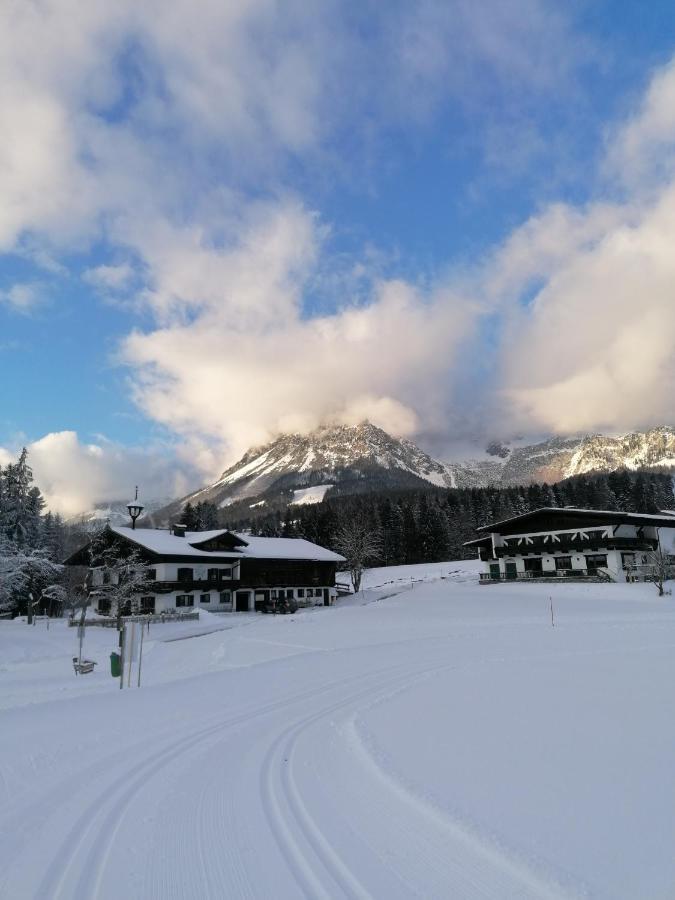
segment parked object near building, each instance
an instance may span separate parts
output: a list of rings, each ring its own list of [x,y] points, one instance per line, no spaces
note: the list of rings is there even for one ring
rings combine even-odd
[[[566,508],[544,508],[477,528],[480,536],[464,545],[476,548],[485,568],[480,577],[482,584],[513,580],[600,580],[617,581],[652,580],[655,554],[668,552],[661,539],[662,529],[675,529],[675,515],[664,513],[658,515],[613,511]],[[675,571],[675,559],[670,558]]]
[[[145,568],[146,577],[124,614],[152,614],[179,609],[202,608],[213,612],[261,610],[264,605],[283,600],[302,606],[331,605],[337,595],[335,583],[336,567],[344,559],[340,555],[303,539],[254,537],[225,530],[190,532],[179,524],[168,530],[107,526],[103,535],[104,544],[112,545],[120,555],[137,551]],[[91,542],[66,559],[66,565],[88,565],[93,610],[101,614],[108,614],[105,596],[97,594],[96,588],[117,575],[95,558],[91,559]]]

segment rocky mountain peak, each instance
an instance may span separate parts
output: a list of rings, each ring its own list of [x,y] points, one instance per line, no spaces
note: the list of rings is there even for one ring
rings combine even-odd
[[[326,424],[307,434],[292,433],[280,435],[268,443],[251,449],[237,462],[225,470],[217,481],[166,507],[158,515],[158,520],[166,522],[178,514],[186,502],[196,503],[207,501],[221,508],[237,503],[245,509],[274,504],[319,502],[329,491],[352,492],[389,488],[422,487],[426,485],[457,487],[507,486],[540,482],[553,483],[573,475],[622,469],[675,468],[675,428],[665,425],[616,437],[597,435],[557,437],[531,445],[512,447],[497,441],[487,449],[489,458],[476,461],[445,463],[436,460],[409,440],[396,438],[369,422],[353,425]]]

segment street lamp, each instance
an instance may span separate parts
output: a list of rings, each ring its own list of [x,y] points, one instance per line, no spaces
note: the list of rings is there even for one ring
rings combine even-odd
[[[136,485],[135,492],[135,496],[134,500],[129,502],[127,508],[132,521],[132,530],[135,529],[136,520],[140,515],[144,508],[138,499],[138,488]]]

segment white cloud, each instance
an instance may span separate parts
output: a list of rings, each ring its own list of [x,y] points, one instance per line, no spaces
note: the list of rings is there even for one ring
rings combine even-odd
[[[134,271],[132,266],[127,263],[113,265],[100,265],[86,270],[82,276],[84,281],[102,289],[112,291],[118,291],[124,289],[134,277]]]
[[[629,119],[610,131],[607,164],[609,171],[634,189],[643,189],[647,186],[661,182],[664,177],[672,177],[675,167],[675,58],[654,74],[637,109]]]
[[[190,318],[168,317],[163,326],[146,333],[136,332],[125,341],[124,358],[138,371],[132,383],[136,401],[148,415],[183,436],[200,434],[236,454],[278,432],[309,429],[329,418],[351,421],[367,418],[398,434],[412,434],[423,421],[427,425],[445,409],[450,388],[448,380],[460,344],[471,332],[478,309],[446,289],[423,293],[402,282],[381,281],[367,304],[359,306],[344,305],[333,314],[305,316],[302,301],[304,288],[316,265],[321,228],[316,217],[293,204],[280,211],[274,207],[243,233],[240,246],[202,261],[198,247],[185,247],[183,253],[171,254],[170,298],[164,289],[150,300],[164,312],[178,301],[177,291],[186,286],[193,291]]]
[[[229,186],[273,191],[285,174],[285,161],[298,159],[321,174],[344,175],[344,163],[332,149],[336,136],[348,134],[352,152],[362,141],[369,155],[378,130],[426,118],[430,111],[450,101],[472,107],[472,99],[499,94],[490,119],[499,118],[501,108],[516,106],[521,115],[528,98],[540,98],[551,85],[562,92],[580,55],[567,19],[547,0],[490,0],[479,9],[467,0],[426,0],[420,3],[367,4],[348,17],[338,2],[239,0],[201,2],[198,12],[189,0],[81,4],[75,0],[45,0],[41,3],[9,3],[0,8],[0,131],[7,136],[0,149],[0,249],[11,250],[27,231],[60,248],[88,244],[103,236],[124,243],[123,229],[134,222],[138,232],[148,219],[190,220],[199,229],[206,199],[215,207],[234,202]]]
[[[130,333],[120,353],[133,372],[129,383],[140,408],[180,436],[183,458],[204,471],[217,471],[223,452],[233,454],[281,429],[308,429],[327,417],[351,422],[366,417],[399,434],[452,432],[476,400],[463,372],[482,321],[493,313],[503,318],[503,419],[523,427],[581,427],[663,409],[639,402],[638,384],[652,398],[667,381],[670,344],[657,324],[668,320],[670,266],[659,251],[659,237],[669,239],[668,203],[635,201],[549,208],[516,231],[469,285],[447,281],[422,288],[371,273],[357,301],[347,291],[331,312],[309,313],[312,287],[332,272],[325,249],[328,226],[300,197],[282,187],[292,162],[310,178],[353,178],[339,152],[348,130],[351,151],[367,157],[380,136],[411,121],[417,127],[451,102],[478,122],[488,101],[491,133],[515,121],[527,125],[530,106],[569,87],[580,54],[560,5],[538,0],[364,4],[368,39],[337,3],[207,0],[196,9],[188,0],[107,3],[47,0],[40,4],[12,4],[0,13],[0,130],[10,137],[0,145],[0,251],[26,245],[50,261],[66,250],[85,251],[99,240],[126,263],[91,266],[84,278],[107,291],[136,287],[133,273],[143,273],[142,308],[153,316],[151,329]],[[68,477],[61,485],[56,468],[44,470],[52,495],[70,507],[110,489],[97,467],[101,459],[121,476],[124,467],[104,444],[102,458],[66,432],[44,439]],[[654,138],[665,145],[669,131],[667,77],[616,141],[624,168],[638,168]],[[72,459],[80,460],[92,489],[77,489]],[[621,362],[626,348],[640,346],[638,372]],[[529,131],[527,156],[542,146],[539,136]],[[529,306],[512,301],[542,284]]]
[[[48,508],[65,516],[74,516],[92,509],[99,502],[124,500],[130,496],[136,484],[140,485],[145,497],[171,497],[180,496],[199,483],[201,473],[187,463],[177,464],[172,448],[149,447],[145,448],[126,447],[99,437],[97,443],[83,443],[74,430],[50,433],[27,444],[30,464],[33,470],[35,481],[46,499]],[[0,465],[5,465],[16,458],[19,447],[0,447]]]
[[[670,248],[675,240],[675,188],[669,187],[654,205],[644,209],[636,220],[636,209],[625,209],[623,220],[610,227],[593,247],[577,247],[552,274],[530,305],[516,311],[505,345],[505,390],[522,422],[560,432],[606,428],[619,429],[672,420],[675,379],[675,265]]]
[[[38,306],[44,302],[43,290],[40,285],[33,283],[17,283],[7,290],[0,290],[0,304],[3,304],[15,312],[23,314],[29,314]]]
[[[497,260],[490,285],[497,297],[509,292],[519,300],[508,309],[503,334],[502,404],[513,428],[543,428],[560,433],[600,429],[622,430],[674,420],[673,396],[675,389],[675,259],[671,250],[675,242],[675,116],[675,63],[656,73],[636,113],[621,126],[615,127],[607,164],[624,188],[623,200],[609,205],[598,201],[582,209],[557,205],[529,222],[510,237]],[[534,296],[527,302],[526,290],[536,285]]]

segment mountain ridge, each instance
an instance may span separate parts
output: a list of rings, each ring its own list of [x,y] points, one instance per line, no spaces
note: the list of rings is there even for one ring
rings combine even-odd
[[[597,434],[554,438],[512,449],[500,443],[489,451],[495,459],[443,462],[429,455],[410,440],[396,438],[368,422],[357,425],[323,426],[308,434],[283,434],[268,443],[251,448],[241,459],[223,471],[217,480],[159,509],[151,518],[155,524],[168,524],[177,520],[185,503],[210,502],[222,510],[233,504],[250,508],[269,504],[318,502],[333,493],[351,493],[386,488],[425,487],[506,487],[539,482],[553,483],[574,475],[608,472],[623,468],[636,469],[675,468],[675,427],[663,425],[614,437]]]
[[[270,498],[275,495],[288,495],[289,502],[293,502],[294,494],[310,488],[324,486],[329,490],[344,490],[350,484],[353,491],[367,490],[369,484],[386,487],[456,486],[451,467],[435,459],[408,440],[395,438],[369,422],[356,425],[323,426],[308,434],[282,434],[267,444],[251,448],[240,460],[225,470],[216,481],[178,500],[156,513],[155,518],[169,521],[178,514],[186,503],[210,502],[222,509],[238,501]]]

